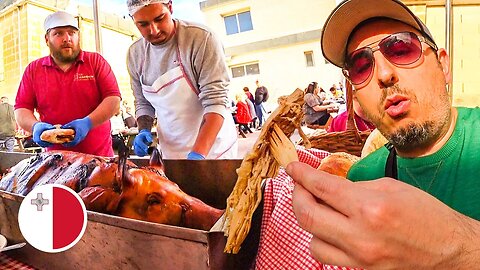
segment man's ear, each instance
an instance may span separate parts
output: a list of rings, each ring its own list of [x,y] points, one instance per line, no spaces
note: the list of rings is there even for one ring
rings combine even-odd
[[[450,82],[451,78],[450,59],[445,49],[441,48],[437,50],[437,57],[440,64],[442,68],[445,78],[445,80],[447,84]]]

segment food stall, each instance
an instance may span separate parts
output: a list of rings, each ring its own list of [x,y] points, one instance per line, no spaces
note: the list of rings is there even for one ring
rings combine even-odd
[[[214,230],[206,231],[160,224],[131,219],[88,211],[88,223],[85,233],[80,241],[72,248],[66,251],[58,253],[44,253],[27,244],[25,247],[8,252],[9,256],[39,269],[84,269],[88,267],[92,269],[154,269],[160,267],[164,269],[246,269],[233,255],[224,254],[225,240],[223,232]],[[202,200],[206,203],[220,209],[224,209],[226,200],[236,181],[236,169],[241,165],[241,160],[210,160],[206,161],[172,160],[165,160],[165,172],[168,177],[179,185],[185,192]],[[5,236],[10,244],[17,243],[25,241],[19,229],[17,218],[19,206],[24,198],[16,194],[0,191],[0,234]],[[32,154],[0,152],[0,170],[4,171]],[[148,164],[148,159],[130,159],[139,166]]]

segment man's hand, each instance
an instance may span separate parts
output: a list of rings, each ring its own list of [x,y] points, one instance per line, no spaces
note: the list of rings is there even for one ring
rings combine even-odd
[[[293,198],[293,209],[301,227],[314,234],[310,247],[313,257],[323,263],[341,266],[358,267],[369,269],[453,269],[478,267],[480,259],[478,248],[480,223],[453,210],[432,196],[412,186],[390,178],[355,183],[317,170],[299,162],[292,162],[287,167],[287,172],[296,182]]]
[[[75,136],[72,142],[61,144],[66,147],[71,147],[75,146],[83,140],[84,140],[90,130],[91,130],[92,126],[92,122],[90,118],[89,117],[85,117],[81,119],[74,120],[60,127],[63,129],[74,129],[75,131]]]
[[[148,154],[148,149],[149,145],[153,143],[153,137],[151,131],[147,129],[142,129],[136,136],[134,140],[134,153],[138,156],[142,157]]]
[[[52,143],[47,142],[40,139],[41,134],[47,130],[54,129],[56,128],[52,125],[48,123],[42,122],[37,122],[33,125],[32,129],[33,141],[37,144],[42,147],[47,147],[52,146]]]

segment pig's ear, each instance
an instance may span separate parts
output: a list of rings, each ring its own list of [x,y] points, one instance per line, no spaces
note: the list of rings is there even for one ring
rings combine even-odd
[[[164,171],[164,165],[161,152],[155,147],[150,147],[148,150],[150,155],[151,155],[150,159],[149,164],[151,167],[159,168],[160,170]]]
[[[116,193],[116,192],[109,188],[105,188],[97,186],[95,187],[87,187],[78,193],[84,202],[87,209],[91,211],[94,211],[103,213],[114,214],[118,207],[121,198],[120,194]]]

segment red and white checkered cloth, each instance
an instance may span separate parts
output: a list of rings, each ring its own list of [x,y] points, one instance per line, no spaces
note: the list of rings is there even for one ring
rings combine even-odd
[[[260,243],[255,263],[255,269],[311,269],[346,270],[350,268],[327,265],[324,265],[313,258],[310,253],[309,248],[309,244],[312,238],[311,234],[300,228],[293,212],[292,203],[292,194],[294,187],[293,179],[281,168],[277,177],[272,179],[267,179],[264,194],[264,206],[260,239]],[[302,147],[297,147],[297,151],[300,161],[310,165],[315,168],[319,166],[321,160],[331,153],[322,150],[312,149],[305,149]]]
[[[35,270],[35,268],[17,260],[10,257],[4,253],[0,253],[0,269],[3,270]]]

